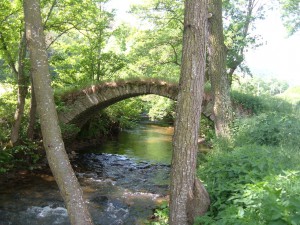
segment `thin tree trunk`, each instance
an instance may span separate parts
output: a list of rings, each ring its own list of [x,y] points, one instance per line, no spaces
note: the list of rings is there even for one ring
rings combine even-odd
[[[213,110],[214,119],[215,127],[215,131],[217,136],[226,138],[230,137],[230,124],[232,121],[233,116],[230,95],[230,87],[228,79],[226,72],[226,47],[224,43],[223,29],[222,18],[222,0],[208,0],[209,6],[209,11],[212,15],[208,22],[209,37],[208,60],[208,72],[211,82],[212,92],[214,105]]]
[[[249,34],[249,28],[252,21],[253,23],[253,17],[252,19],[253,13],[253,11],[255,7],[260,1],[261,0],[248,0],[246,16],[242,34],[241,39],[243,41],[246,39]],[[229,83],[230,87],[231,86],[233,79],[233,75],[236,70],[240,64],[244,61],[244,55],[245,45],[241,45],[241,48],[238,50],[237,55],[234,61],[232,62],[231,63],[230,69],[227,75]]]
[[[31,100],[29,116],[29,121],[27,131],[27,135],[28,139],[33,140],[34,138],[34,127],[36,120],[36,115],[37,105],[35,95],[33,83],[32,78],[32,74],[31,76],[31,84],[32,82],[31,91]]]
[[[26,54],[26,49],[25,32],[20,42],[19,50],[18,69],[17,79],[18,85],[18,96],[17,105],[14,117],[14,122],[12,126],[11,133],[11,141],[12,145],[15,145],[19,139],[19,133],[20,131],[22,118],[24,113],[25,103],[26,96],[28,92],[28,82],[25,73],[24,66]]]
[[[184,31],[183,40],[183,47],[180,82],[180,88],[178,97],[177,108],[173,141],[173,150],[171,176],[170,215],[169,221],[171,225],[181,225],[192,224],[195,216],[205,213],[209,205],[209,198],[207,193],[202,184],[196,179],[196,160],[198,148],[197,140],[198,140],[200,116],[201,114],[201,106],[203,93],[206,55],[206,37],[207,7],[206,0],[185,0],[185,7]]]
[[[44,145],[49,165],[57,183],[67,208],[71,224],[76,225],[88,225],[92,224],[92,221],[83,197],[82,191],[67,156],[59,127],[57,114],[54,102],[53,91],[50,84],[51,82],[50,78],[48,61],[45,43],[45,38],[43,32],[39,0],[23,0],[26,29],[26,37],[30,53],[30,57],[33,81],[34,90],[36,94],[37,108],[40,118]]]

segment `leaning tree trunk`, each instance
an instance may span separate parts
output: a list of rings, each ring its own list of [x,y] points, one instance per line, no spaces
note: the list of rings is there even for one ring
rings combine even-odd
[[[32,74],[31,77],[31,102],[30,106],[29,119],[27,131],[27,138],[31,140],[35,139],[34,138],[34,128],[36,120],[36,115],[37,105],[35,95],[33,83],[32,78]]]
[[[169,221],[171,225],[181,225],[192,224],[195,216],[204,214],[207,210],[210,203],[208,194],[203,186],[196,177],[196,162],[198,147],[199,124],[201,112],[201,106],[203,93],[206,55],[206,37],[207,7],[206,0],[185,0],[185,7],[184,31],[183,40],[183,47],[179,93],[178,97],[177,108],[173,141],[173,150],[171,176],[170,215]]]
[[[26,46],[25,33],[20,42],[18,60],[18,70],[17,74],[18,92],[18,97],[16,111],[15,110],[14,120],[11,131],[11,144],[14,145],[18,142],[19,138],[19,134],[21,126],[21,123],[24,112],[25,105],[25,101],[28,90],[28,85],[27,78],[26,78],[24,66],[26,54]]]
[[[230,96],[230,87],[227,74],[226,73],[226,52],[227,50],[224,41],[222,19],[222,0],[208,0],[209,12],[213,15],[209,18],[208,25],[209,34],[208,59],[208,72],[211,82],[211,86],[214,105],[213,110],[214,119],[215,127],[215,132],[218,137],[222,137],[226,138],[230,137],[230,127],[229,127],[233,117],[231,101]]]
[[[66,153],[59,126],[57,114],[54,102],[53,91],[50,84],[51,82],[50,78],[48,61],[42,25],[42,21],[40,9],[39,0],[23,0],[26,29],[26,37],[30,54],[31,68],[35,93],[40,119],[44,145],[49,165],[57,183],[67,208],[71,224],[75,225],[88,225],[92,224],[92,221],[83,198],[83,194],[74,172],[71,166]]]

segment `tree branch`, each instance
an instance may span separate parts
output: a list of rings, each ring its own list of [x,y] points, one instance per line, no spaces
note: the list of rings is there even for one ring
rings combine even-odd
[[[47,23],[50,17],[57,2],[57,0],[53,0],[51,7],[46,17],[46,19],[44,23],[43,28],[46,29]]]
[[[69,31],[70,30],[74,28],[75,27],[71,27],[63,31],[54,38],[49,44],[46,48],[47,51],[53,43],[57,40],[63,35]]]

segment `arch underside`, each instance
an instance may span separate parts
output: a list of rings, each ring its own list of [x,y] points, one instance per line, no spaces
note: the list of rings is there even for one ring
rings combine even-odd
[[[76,126],[81,127],[91,118],[98,112],[114,104],[123,100],[127,99],[144,95],[149,95],[147,94],[127,94],[129,95],[118,96],[107,100],[100,103],[101,104],[96,104],[90,107],[83,111],[67,123],[73,124],[76,124]],[[163,96],[161,97],[165,97],[167,96]],[[173,100],[175,99],[169,98]]]
[[[65,105],[68,110],[64,112],[59,113],[59,119],[61,123],[68,124],[73,124],[80,128],[94,115],[99,111],[120,101],[130,98],[144,95],[153,94],[168,98],[176,101],[178,93],[178,85],[173,84],[169,84],[163,81],[159,81],[153,82],[154,81],[147,82],[135,82],[118,84],[116,83],[109,83],[105,85],[99,86],[95,86],[93,85],[75,94],[70,95],[70,97],[65,100]],[[203,101],[202,107],[202,111],[205,115],[207,117],[211,118],[211,110],[208,109],[206,101]]]

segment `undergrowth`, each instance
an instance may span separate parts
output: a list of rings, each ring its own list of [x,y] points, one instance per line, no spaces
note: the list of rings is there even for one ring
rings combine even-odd
[[[215,141],[214,148],[202,161],[198,169],[198,176],[203,180],[210,195],[211,201],[210,209],[205,216],[197,218],[195,224],[226,224],[230,225],[257,224],[296,225],[300,224],[300,166],[299,162],[300,158],[300,122],[299,117],[296,113],[285,114],[281,111],[277,112],[276,111],[270,112],[266,112],[247,118],[238,119],[233,126],[233,139],[231,142]]]
[[[40,162],[42,153],[41,152],[39,148],[37,143],[33,142],[34,141],[23,140],[23,143],[19,145],[12,147],[5,147],[1,149],[0,150],[0,174],[3,173],[13,170],[31,170],[35,169],[39,167],[38,163]]]
[[[198,174],[205,183],[211,198],[211,206],[209,212],[203,217],[198,217],[195,224],[295,224],[299,224],[300,214],[300,191],[299,184],[300,180],[299,151],[287,148],[251,145],[237,148],[232,152],[216,151],[210,154],[206,158],[206,162],[202,163],[198,170]]]

